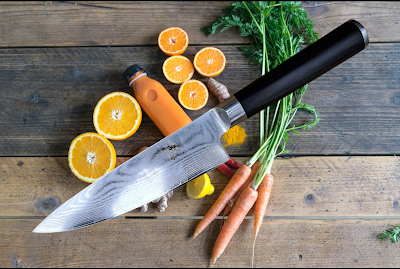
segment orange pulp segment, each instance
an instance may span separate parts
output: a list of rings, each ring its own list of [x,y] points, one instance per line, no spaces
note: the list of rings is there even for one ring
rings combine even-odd
[[[188,58],[184,56],[179,55],[177,56],[172,56],[168,58],[164,61],[163,67],[162,67],[164,75],[166,79],[173,83],[178,84],[180,84],[186,81],[191,79],[194,73],[194,68],[192,63]]]
[[[97,132],[109,139],[118,140],[122,140],[131,136],[136,132],[140,125],[142,120],[142,112],[139,104],[134,97],[127,93],[123,92],[113,92],[100,99],[95,108],[93,118],[94,125]]]
[[[204,83],[198,80],[193,79],[183,83],[180,87],[178,93],[178,99],[181,105],[185,108],[191,110],[198,110],[204,107],[208,101],[209,95],[208,89]]]
[[[69,149],[68,158],[69,167],[75,176],[88,183],[92,183],[115,168],[116,162],[116,153],[114,147],[110,141],[101,135],[96,133],[88,132],[89,133],[84,133],[78,136],[72,141]]]
[[[162,52],[167,55],[171,56],[178,55],[182,54],[186,49],[187,48],[189,43],[189,39],[187,34],[183,29],[176,27],[171,27],[164,30],[159,34],[158,39],[158,45]]]
[[[224,53],[220,50],[214,47],[205,47],[196,53],[193,63],[196,70],[199,74],[205,77],[214,77],[220,74],[225,68],[226,60]]]

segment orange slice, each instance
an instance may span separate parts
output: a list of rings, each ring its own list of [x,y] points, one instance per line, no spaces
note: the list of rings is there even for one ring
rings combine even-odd
[[[166,79],[173,83],[178,84],[180,84],[186,81],[191,79],[194,73],[194,68],[192,63],[188,58],[184,56],[179,55],[177,56],[172,56],[168,58],[164,61],[163,67],[162,67],[164,75]]]
[[[204,83],[198,80],[192,80],[184,82],[180,87],[178,93],[178,99],[181,105],[185,108],[191,110],[198,110],[204,107],[208,101],[209,95],[208,89]]]
[[[72,142],[69,149],[68,158],[69,167],[75,176],[88,183],[92,183],[115,168],[116,162],[116,152],[111,142],[100,134],[88,132],[89,133],[84,133],[76,137]]]
[[[131,136],[136,132],[140,125],[142,120],[142,112],[139,104],[134,97],[124,92],[113,92],[100,99],[94,110],[93,118],[94,126],[97,132],[109,139],[118,140],[122,140]]]
[[[183,29],[176,27],[171,27],[164,30],[159,34],[158,39],[158,45],[162,52],[167,55],[171,56],[178,55],[182,54],[186,49],[187,48],[189,43],[189,39],[187,34]]]
[[[225,68],[226,60],[224,53],[220,50],[214,47],[205,47],[196,53],[193,63],[196,70],[199,74],[205,77],[214,77],[220,74]]]

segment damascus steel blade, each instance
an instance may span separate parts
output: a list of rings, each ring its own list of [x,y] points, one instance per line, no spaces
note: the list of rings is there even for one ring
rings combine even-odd
[[[81,191],[59,207],[40,223],[33,232],[38,233],[50,233],[66,231],[82,228],[118,216],[141,206],[179,187],[193,179],[215,168],[229,160],[229,156],[221,145],[220,138],[231,126],[230,114],[220,107],[215,107],[194,121],[170,135],[133,157]]]

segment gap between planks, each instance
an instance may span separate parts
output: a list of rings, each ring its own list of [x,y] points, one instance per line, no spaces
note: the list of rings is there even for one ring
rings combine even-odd
[[[377,219],[375,220],[388,219],[400,219],[400,216],[374,216],[376,217],[370,216],[264,216],[263,220],[264,219],[268,219],[272,220],[274,219],[279,220],[277,219],[286,220],[354,220],[363,219],[372,220]],[[186,219],[193,220],[198,220],[203,218],[203,216],[119,216],[108,220],[118,219],[135,220],[148,220],[152,219],[167,220],[172,219],[177,220],[181,219],[182,220]],[[0,219],[33,219],[44,220],[47,216],[0,216]],[[250,220],[254,219],[254,216],[247,216],[243,219]],[[224,217],[218,216],[214,219],[220,220]]]

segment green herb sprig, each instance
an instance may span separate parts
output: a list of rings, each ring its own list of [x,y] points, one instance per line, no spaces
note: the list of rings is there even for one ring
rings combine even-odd
[[[393,227],[392,228],[386,230],[377,236],[379,239],[383,240],[387,238],[388,240],[389,238],[391,242],[394,243],[398,242],[400,234],[400,225],[395,225],[387,224]]]
[[[242,1],[234,2],[223,10],[224,14],[210,25],[200,29],[207,35],[215,34],[219,28],[221,33],[233,27],[238,27],[241,35],[251,37],[252,41],[250,46],[238,48],[249,58],[251,64],[258,64],[262,66],[261,75],[263,75],[298,52],[301,44],[316,42],[318,35],[313,29],[314,23],[307,18],[307,14],[299,1]],[[300,136],[299,128],[308,130],[319,122],[318,114],[313,106],[300,102],[307,88],[307,84],[276,103],[260,112],[260,148],[246,164],[251,167],[258,159],[261,163],[252,185],[253,189],[257,189],[266,174],[270,172],[275,157],[291,151],[284,149],[289,138],[288,132],[293,132]],[[301,126],[289,126],[298,109],[302,109],[315,115],[314,120]]]

